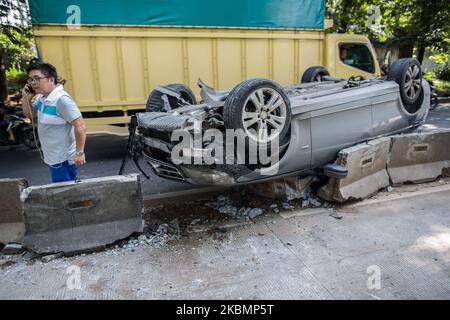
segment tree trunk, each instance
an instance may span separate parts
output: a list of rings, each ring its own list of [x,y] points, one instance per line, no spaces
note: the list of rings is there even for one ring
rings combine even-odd
[[[420,63],[421,64],[422,64],[424,59],[426,47],[421,43],[419,43],[418,48],[417,58]]]
[[[3,50],[0,50],[0,104],[4,104],[6,101],[8,97],[8,90],[6,74],[6,68],[4,64],[3,56],[4,52]]]

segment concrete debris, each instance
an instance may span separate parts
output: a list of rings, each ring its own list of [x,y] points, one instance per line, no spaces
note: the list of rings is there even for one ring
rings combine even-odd
[[[302,208],[306,208],[310,206],[310,199],[305,199],[307,200],[302,201]]]
[[[283,209],[288,210],[293,210],[296,208],[288,203],[283,203],[282,205]]]
[[[332,211],[329,215],[334,218],[340,220],[344,217],[337,212],[336,211]]]
[[[225,214],[229,215],[234,216],[237,214],[238,210],[236,207],[228,205],[225,206],[217,208],[221,214]]]
[[[1,253],[5,255],[15,255],[22,254],[25,250],[25,248],[20,244],[8,244],[2,249]]]
[[[0,260],[0,270],[6,269],[8,267],[15,264],[15,262],[10,260],[2,260],[4,259]]]
[[[233,201],[227,196],[220,195],[222,196],[217,197],[216,201],[206,203],[205,205],[218,211],[219,213],[228,215],[229,216],[241,219],[252,219],[264,213],[264,210],[260,208],[243,207],[239,207],[235,205]]]
[[[252,209],[248,212],[248,214],[249,218],[253,219],[257,217],[258,216],[262,215],[265,212],[262,209],[258,208],[254,208]]]
[[[391,186],[388,186],[387,189],[388,192],[390,193],[395,191],[395,188]]]
[[[47,263],[60,258],[63,257],[63,253],[56,253],[58,254],[47,255],[41,258],[41,260],[43,263]]]
[[[281,211],[278,209],[278,205],[276,204],[272,204],[270,207],[270,209],[275,213],[277,214]]]
[[[149,246],[156,248],[167,248],[168,243],[176,240],[180,239],[180,229],[178,219],[174,219],[168,224],[164,223],[159,225],[157,229],[150,234],[142,234],[135,238],[130,239],[129,241],[121,245],[117,245],[112,249],[106,252],[107,255],[119,256],[129,252],[134,252],[138,247],[142,247]]]

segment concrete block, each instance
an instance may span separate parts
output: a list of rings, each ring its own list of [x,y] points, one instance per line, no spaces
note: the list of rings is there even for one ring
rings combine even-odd
[[[406,182],[419,183],[433,181],[442,175],[448,175],[448,170],[450,167],[450,131],[440,131],[442,132],[420,133],[393,136],[391,150],[387,168],[388,173],[394,185],[402,184]]]
[[[4,243],[15,242],[21,242],[23,239],[25,229],[23,219],[23,210],[20,198],[21,192],[29,185],[25,179],[0,179],[0,203],[2,207],[0,213],[0,242]]]
[[[328,201],[339,202],[344,202],[350,200],[364,199],[384,188],[389,185],[389,177],[386,170],[386,166],[388,159],[390,144],[390,138],[380,138],[339,151],[338,157],[335,163],[346,167],[348,171],[347,177],[343,179],[330,178],[329,183],[320,189],[318,195],[322,198]]]
[[[288,201],[304,197],[306,192],[309,188],[314,178],[312,177],[301,178],[299,177],[290,177],[272,181],[251,184],[246,186],[249,193],[262,197],[271,199],[275,200]]]
[[[1,253],[5,255],[17,255],[22,253],[26,250],[25,249],[21,244],[10,243],[12,244],[8,244],[2,249]]]
[[[39,253],[74,252],[99,247],[127,237],[135,232],[142,232],[143,228],[142,213],[142,196],[138,175],[130,175],[128,176],[116,176],[84,180],[79,183],[67,182],[28,188],[22,192],[22,199],[24,206],[24,214],[26,234],[23,243],[27,248]]]

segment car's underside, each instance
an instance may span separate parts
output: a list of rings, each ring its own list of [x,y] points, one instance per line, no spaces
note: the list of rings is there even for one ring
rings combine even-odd
[[[428,84],[420,78],[411,80],[413,88],[406,93],[416,98],[406,103],[401,90],[408,89],[408,83],[403,87],[390,79],[351,79],[346,81],[327,77],[321,82],[305,83],[282,88],[271,80],[255,79],[245,81],[229,91],[216,91],[199,80],[202,102],[197,104],[191,90],[181,85],[157,87],[149,99],[153,104],[149,112],[136,114],[137,133],[134,144],[140,146],[133,148],[159,176],[205,185],[229,185],[245,183],[296,174],[308,174],[334,161],[340,149],[381,136],[397,133],[418,125],[424,120],[428,111],[430,90]],[[410,74],[416,73],[412,67]]]

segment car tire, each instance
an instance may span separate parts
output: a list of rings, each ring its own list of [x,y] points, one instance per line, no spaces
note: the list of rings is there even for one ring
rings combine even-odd
[[[307,69],[304,73],[301,80],[301,84],[302,83],[321,82],[323,76],[330,76],[330,75],[327,69],[321,66],[315,66]]]
[[[164,94],[157,90],[153,90],[149,96],[146,105],[146,112],[165,112],[164,103],[162,97]],[[190,104],[197,104],[196,98],[194,94],[190,88],[182,84],[170,84],[166,86],[179,93],[184,100]],[[175,97],[168,96],[169,102],[171,106],[177,106],[172,109],[179,108],[180,104]]]
[[[400,96],[405,107],[409,113],[416,113],[419,109],[422,103],[419,101],[423,99],[422,76],[422,72],[420,64],[417,59],[409,58],[404,58],[395,61],[390,67],[388,75],[388,80],[395,81],[399,86]]]
[[[256,143],[260,146],[269,146],[271,141],[277,139],[281,143],[287,134],[290,126],[291,115],[290,102],[282,87],[273,81],[266,79],[251,79],[241,83],[234,88],[226,99],[223,112],[224,116],[225,126],[230,129],[242,129],[250,143]],[[256,130],[253,135],[250,129]]]

